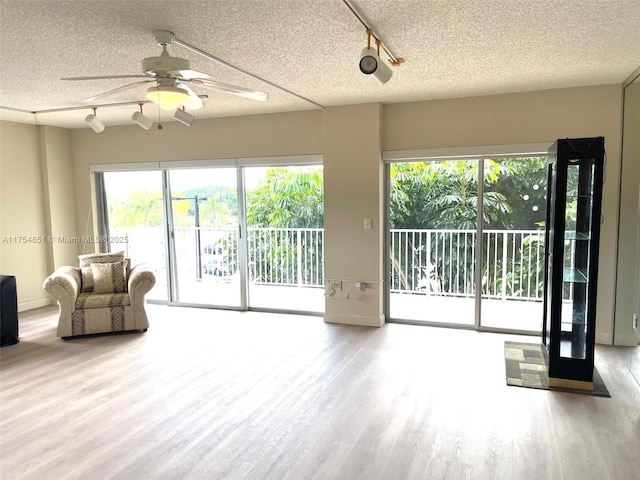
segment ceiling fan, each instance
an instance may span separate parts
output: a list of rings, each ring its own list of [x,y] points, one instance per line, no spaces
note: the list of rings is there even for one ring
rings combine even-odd
[[[164,110],[173,110],[180,106],[193,110],[203,107],[202,99],[186,84],[196,85],[201,88],[261,101],[267,100],[268,94],[255,90],[223,83],[212,80],[208,74],[190,69],[190,64],[188,60],[170,56],[166,48],[172,43],[174,35],[171,31],[157,30],[152,33],[156,41],[162,48],[161,56],[144,58],[142,62],[143,75],[86,76],[61,78],[61,80],[77,81],[125,78],[140,78],[144,79],[98,94],[83,101],[91,104],[98,99],[135,88],[143,84],[149,83],[153,84],[147,90],[146,94],[148,99],[157,104]]]

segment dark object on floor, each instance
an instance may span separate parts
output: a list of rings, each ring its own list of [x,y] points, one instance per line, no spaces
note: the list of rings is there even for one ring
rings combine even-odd
[[[610,395],[605,385],[596,368],[594,368],[593,382],[594,386],[593,390],[574,389],[562,387],[549,387],[547,367],[544,360],[541,344],[535,344],[506,341],[504,348],[506,375],[506,380],[508,385],[549,390],[554,391],[585,394],[610,397]]]
[[[19,342],[18,335],[18,317],[16,280],[15,276],[8,276],[0,275],[0,346],[2,347],[16,344]]]

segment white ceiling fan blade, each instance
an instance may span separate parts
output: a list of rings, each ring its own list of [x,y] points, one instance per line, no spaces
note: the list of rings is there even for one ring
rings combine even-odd
[[[139,81],[135,82],[104,92],[83,100],[86,103],[90,103],[99,98],[111,95],[115,93],[127,90],[133,88],[138,85],[157,81],[154,79],[149,79],[147,80]]]
[[[211,90],[235,95],[259,101],[264,101],[268,99],[268,94],[266,93],[255,90],[227,84],[207,79],[193,79],[191,82],[202,87],[203,88]]]
[[[62,78],[59,80],[70,81],[96,80],[107,79],[111,79],[134,78],[148,78],[148,75],[117,75],[115,76],[96,76],[74,77],[70,77]]]
[[[195,110],[199,109],[203,107],[203,102],[195,92],[185,84],[179,83],[181,84],[177,84],[177,87],[182,89],[186,91],[189,95],[189,100],[183,104],[184,108],[190,110]]]
[[[175,70],[167,72],[167,73],[174,77],[178,77],[186,80],[195,79],[207,79],[211,77],[208,74],[201,72],[193,70]]]

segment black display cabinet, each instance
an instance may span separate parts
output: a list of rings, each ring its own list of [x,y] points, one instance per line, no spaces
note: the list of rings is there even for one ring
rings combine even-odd
[[[558,139],[549,150],[547,197],[544,304],[542,342],[549,378],[549,386],[564,387],[593,390],[593,382],[598,262],[603,176],[605,153],[603,136],[594,138]]]
[[[18,331],[17,289],[15,276],[10,276],[0,275],[0,347],[13,345],[19,342]]]

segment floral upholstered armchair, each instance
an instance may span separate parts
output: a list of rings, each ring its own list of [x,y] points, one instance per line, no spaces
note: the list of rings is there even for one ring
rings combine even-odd
[[[62,338],[90,334],[133,330],[146,331],[149,325],[145,307],[145,296],[155,284],[155,276],[148,266],[142,264],[130,269],[130,260],[124,257],[124,252],[79,255],[79,267],[66,266],[58,268],[44,281],[43,287],[59,304],[59,314],[57,335]]]

